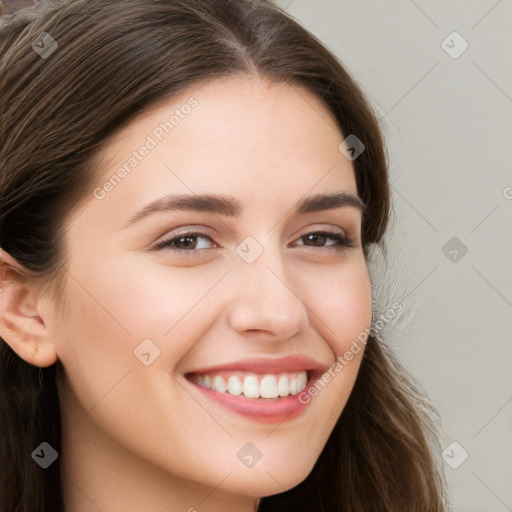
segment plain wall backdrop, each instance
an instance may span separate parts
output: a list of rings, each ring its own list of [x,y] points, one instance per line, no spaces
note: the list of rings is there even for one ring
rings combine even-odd
[[[389,158],[394,213],[386,239],[388,253],[386,265],[376,258],[371,271],[379,312],[386,312],[396,301],[404,305],[403,314],[387,324],[382,336],[429,395],[441,415],[443,458],[453,512],[512,512],[512,68],[512,0],[362,0],[279,0],[275,2],[315,35],[336,54],[367,95],[383,129]]]

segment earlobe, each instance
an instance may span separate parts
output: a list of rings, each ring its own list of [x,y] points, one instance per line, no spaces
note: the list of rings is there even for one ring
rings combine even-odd
[[[54,344],[49,337],[49,331],[44,319],[41,315],[42,298],[40,289],[26,274],[22,266],[8,254],[4,250],[0,250],[0,337],[23,359],[33,365],[40,367],[48,367],[57,361],[57,356]]]

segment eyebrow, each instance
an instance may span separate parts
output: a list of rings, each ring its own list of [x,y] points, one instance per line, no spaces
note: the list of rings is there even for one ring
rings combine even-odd
[[[170,211],[187,211],[208,212],[231,217],[238,217],[242,214],[243,206],[241,202],[233,197],[223,195],[203,194],[172,194],[160,198],[148,204],[139,211],[128,221],[127,226],[131,225],[153,214]],[[295,207],[295,214],[304,214],[344,207],[353,207],[359,209],[363,214],[366,210],[366,205],[357,195],[343,191],[340,191],[328,194],[318,194],[301,199]]]

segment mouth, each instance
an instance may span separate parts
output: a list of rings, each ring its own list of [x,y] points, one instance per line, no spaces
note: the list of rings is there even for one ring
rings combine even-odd
[[[296,372],[290,372],[275,374],[259,374],[248,372],[237,371],[225,372],[216,372],[209,374],[193,374],[189,376],[198,386],[220,393],[226,393],[232,396],[240,396],[245,398],[262,399],[276,399],[291,396],[296,396],[305,389],[310,376],[306,370]]]
[[[311,359],[297,356],[278,359],[256,359],[240,361],[221,366],[200,369],[185,374],[186,378],[203,396],[226,409],[256,421],[265,422],[281,422],[295,418],[303,412],[312,399],[306,401],[300,397],[323,373],[325,366]]]

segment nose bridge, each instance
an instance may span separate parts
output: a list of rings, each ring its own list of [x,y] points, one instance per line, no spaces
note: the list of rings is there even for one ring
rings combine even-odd
[[[267,331],[276,337],[283,338],[291,337],[306,326],[308,319],[307,310],[290,276],[289,270],[286,266],[282,250],[268,242],[265,247],[260,245],[260,250],[250,239],[245,246],[243,242],[237,249],[238,256],[235,260],[234,276],[236,280],[236,289],[231,298],[231,304],[229,316],[229,322],[232,328],[240,332],[247,330],[258,330]],[[247,257],[253,251],[251,257]]]

